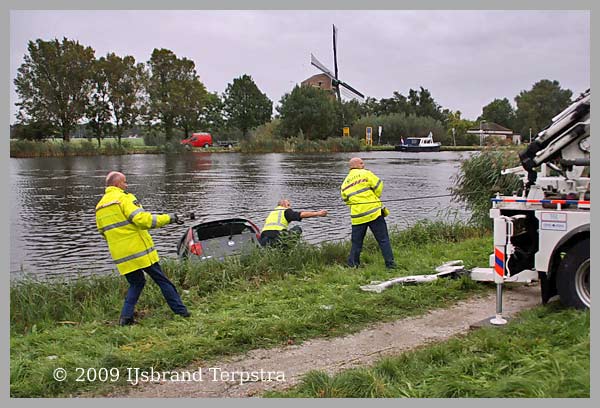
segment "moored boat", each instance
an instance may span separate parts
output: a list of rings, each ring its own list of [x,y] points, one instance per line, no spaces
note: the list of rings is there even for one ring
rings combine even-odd
[[[436,152],[440,151],[441,142],[434,142],[432,132],[430,132],[427,137],[410,137],[405,139],[401,139],[401,144],[395,146],[395,151],[420,152]]]

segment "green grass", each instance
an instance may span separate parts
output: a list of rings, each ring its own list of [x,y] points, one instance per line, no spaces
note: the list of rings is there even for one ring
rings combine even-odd
[[[369,323],[420,314],[432,308],[442,307],[489,289],[466,280],[442,280],[423,285],[392,288],[381,294],[361,292],[359,286],[369,282],[404,275],[432,273],[434,267],[450,259],[463,259],[468,267],[486,264],[491,241],[489,236],[467,226],[436,223],[422,223],[410,230],[392,233],[392,242],[399,269],[390,273],[383,266],[383,261],[373,238],[366,241],[362,259],[364,267],[350,270],[343,265],[349,249],[349,244],[328,244],[318,247],[301,244],[288,250],[284,263],[277,251],[265,250],[223,263],[181,264],[171,260],[163,263],[165,271],[175,282],[193,316],[185,319],[172,315],[154,283],[147,285],[138,304],[139,324],[131,327],[117,327],[116,322],[126,290],[125,279],[116,276],[51,283],[25,281],[11,285],[11,397],[64,396],[85,391],[104,392],[110,385],[75,381],[75,368],[119,368],[124,372],[126,367],[172,369],[197,361],[210,361],[258,347],[270,347],[322,336],[336,336],[359,330]],[[64,367],[71,376],[64,382],[53,381],[52,372],[57,367]]]
[[[65,142],[61,139],[48,139],[43,141],[13,140],[10,141],[10,157],[51,157],[76,156],[107,155],[116,155],[142,153],[163,153],[167,150],[163,147],[151,146],[146,146],[142,138],[128,139],[130,138],[122,138],[122,143],[120,146],[116,138],[109,138],[103,139],[100,147],[95,139],[84,139],[78,138],[73,139],[69,142]]]
[[[471,398],[503,397],[565,398],[590,398],[590,313],[564,308],[557,304],[552,304],[521,313],[518,319],[503,327],[489,327],[431,346],[427,346],[399,356],[385,358],[371,367],[350,370],[331,376],[319,371],[309,372],[298,386],[286,392],[270,392],[267,397],[331,397],[344,398],[361,397],[394,398],[398,397],[421,398]]]

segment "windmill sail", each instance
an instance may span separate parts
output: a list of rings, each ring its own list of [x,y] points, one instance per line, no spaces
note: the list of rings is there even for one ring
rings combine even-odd
[[[339,85],[345,88],[349,91],[354,94],[352,97],[357,96],[362,99],[364,98],[364,95],[360,92],[355,89],[346,83],[341,81],[340,80]],[[348,96],[346,93],[345,96]]]
[[[337,55],[337,29],[334,24],[333,27],[333,45],[334,63],[334,67],[335,77],[337,80],[338,76],[338,72]]]
[[[364,95],[348,84],[339,80],[338,72],[337,51],[337,27],[333,24],[333,43],[334,65],[334,72],[332,72],[311,53],[311,64],[320,70],[332,80],[332,85],[337,95],[337,99],[341,101],[342,86],[348,91],[343,92],[344,96],[352,98],[356,96],[362,99]]]
[[[333,73],[328,69],[311,53],[311,64],[319,69],[324,73],[330,77],[330,78],[335,79],[335,77]]]
[[[341,100],[338,72],[337,53],[337,30],[334,24],[333,27],[333,44],[334,66],[334,70],[336,82],[336,86],[335,87],[337,95],[338,100]]]

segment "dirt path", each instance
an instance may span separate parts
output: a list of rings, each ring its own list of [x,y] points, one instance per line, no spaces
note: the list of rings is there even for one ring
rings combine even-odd
[[[303,374],[311,370],[322,370],[331,374],[354,367],[368,365],[386,355],[398,354],[430,342],[445,340],[455,335],[468,331],[470,326],[495,314],[495,294],[485,297],[467,300],[446,309],[438,309],[421,316],[374,325],[360,332],[340,338],[311,340],[298,345],[269,349],[259,349],[203,367],[192,365],[182,371],[196,374],[196,380],[185,382],[164,381],[152,383],[148,382],[131,385],[125,393],[109,395],[116,397],[237,397],[259,396],[265,390],[286,389],[298,383]],[[504,316],[510,316],[519,311],[533,307],[540,303],[539,285],[510,288],[504,292]],[[241,383],[241,376],[251,377],[251,381]],[[270,373],[272,381],[265,381]],[[263,381],[256,379],[261,377],[261,368]],[[201,382],[198,376],[202,372]],[[286,381],[280,381],[283,375]]]

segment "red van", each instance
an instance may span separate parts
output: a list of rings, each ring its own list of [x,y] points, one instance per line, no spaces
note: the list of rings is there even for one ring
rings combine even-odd
[[[206,148],[213,145],[213,141],[212,137],[210,133],[202,132],[204,133],[194,133],[188,138],[181,141],[181,145],[186,145],[186,147],[202,147]]]

